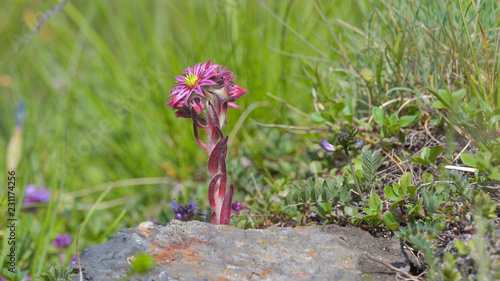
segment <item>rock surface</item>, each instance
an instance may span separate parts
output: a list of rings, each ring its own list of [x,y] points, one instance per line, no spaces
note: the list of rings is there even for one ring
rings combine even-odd
[[[407,254],[403,252],[399,241],[390,239],[378,239],[359,229],[342,227],[334,225],[290,228],[272,227],[265,230],[250,229],[246,230],[225,226],[217,226],[197,221],[185,222],[174,220],[165,226],[154,225],[150,222],[141,223],[138,227],[120,230],[115,238],[106,243],[85,248],[80,256],[85,280],[313,280],[396,280],[396,273],[380,263],[368,259],[366,255],[407,272],[410,268]],[[144,252],[150,253],[157,261],[157,267],[146,275],[128,277],[130,259],[135,255]]]

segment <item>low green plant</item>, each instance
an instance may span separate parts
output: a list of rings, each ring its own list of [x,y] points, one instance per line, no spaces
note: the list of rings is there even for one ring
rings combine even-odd
[[[476,168],[475,173],[475,178],[481,183],[485,183],[489,180],[500,181],[500,151],[490,152],[484,152],[480,151],[475,154],[463,153],[460,157],[463,163],[471,167]]]
[[[443,150],[443,147],[439,146],[437,146],[432,148],[426,147],[424,147],[421,152],[420,156],[417,156],[411,157],[411,161],[416,164],[418,164],[426,166],[432,166],[436,167],[436,163],[435,161],[439,155],[440,155]]]
[[[389,116],[387,116],[385,111],[378,107],[373,107],[372,112],[374,121],[381,126],[381,135],[384,137],[388,137],[392,135],[401,135],[401,129],[409,126],[413,124],[422,117],[419,111],[414,115],[407,115],[399,117],[397,113],[393,113]]]
[[[156,265],[156,261],[150,254],[142,253],[141,254],[135,255],[133,259],[131,260],[130,265],[131,273],[134,274],[145,274],[150,271],[154,269]]]
[[[65,267],[61,265],[55,265],[57,266],[52,265],[46,272],[42,273],[37,276],[40,280],[47,281],[69,281],[75,276],[72,272],[72,268],[70,267]]]

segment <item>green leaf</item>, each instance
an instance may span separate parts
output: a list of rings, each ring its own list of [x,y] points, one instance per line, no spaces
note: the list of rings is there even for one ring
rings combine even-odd
[[[452,105],[452,96],[450,92],[446,90],[442,89],[441,89],[437,91],[439,95],[447,104],[448,105]]]
[[[349,188],[347,186],[343,186],[341,196],[342,202],[345,204],[347,204],[351,201],[350,200],[351,197]]]
[[[338,103],[335,103],[330,107],[329,112],[331,116],[332,119],[334,120],[338,118],[340,112],[345,108],[345,104],[342,102]]]
[[[426,172],[424,172],[422,176],[422,183],[424,184],[428,184],[433,182],[434,180],[434,176]]]
[[[417,199],[417,195],[416,193],[418,189],[418,187],[413,185],[409,185],[411,186],[408,186],[408,193],[412,199]]]
[[[346,206],[345,208],[344,206],[344,213],[348,214],[350,216],[355,216],[358,212],[359,211],[355,208],[350,207]]]
[[[311,114],[311,119],[314,123],[321,124],[327,121],[326,120],[321,114],[322,113],[316,112],[315,112]]]
[[[456,239],[455,242],[455,246],[460,254],[464,256],[468,254],[469,253],[469,249],[468,248],[462,240]]]
[[[400,127],[407,127],[414,123],[414,122],[417,118],[417,116],[413,115],[409,116],[402,116],[399,120]]]
[[[408,188],[411,184],[412,177],[410,172],[407,172],[400,178],[399,182],[404,189],[408,189]],[[401,195],[403,195],[402,193]]]
[[[381,215],[382,214],[376,213],[375,214],[371,214],[363,216],[363,219],[367,220],[380,219]]]
[[[391,186],[385,186],[385,197],[390,200],[392,201],[396,201],[398,199],[400,199],[398,198],[400,197],[395,195]]]
[[[496,166],[496,167],[492,169],[490,175],[489,174],[488,178],[493,180],[500,181],[500,166]]]
[[[426,166],[430,164],[430,162],[420,157],[414,156],[416,157],[411,157],[411,161],[416,164],[425,165],[426,165]]]
[[[381,212],[382,206],[382,202],[380,198],[376,193],[372,193],[370,199],[369,198],[369,203],[370,209],[375,211],[376,209],[377,211],[380,210]]]
[[[442,102],[438,101],[434,101],[431,106],[434,108],[439,109],[443,109],[447,108]]]
[[[393,231],[397,229],[399,227],[399,223],[397,223],[395,218],[393,214],[391,212],[387,211],[383,214],[383,218],[385,225],[386,223],[387,228]]]
[[[236,227],[239,228],[240,228],[244,227],[247,222],[247,221],[243,219],[244,220],[240,220],[237,224]]]
[[[478,162],[476,158],[472,155],[467,153],[462,153],[460,157],[462,161],[465,165],[467,165],[471,167],[475,167],[475,169],[478,165]]]
[[[398,117],[396,113],[395,113],[391,114],[391,115],[388,120],[389,120],[390,124],[389,122],[390,126],[396,125],[398,122]]]
[[[380,125],[385,125],[386,119],[385,112],[381,109],[378,107],[373,107],[372,110],[373,117],[374,121]]]
[[[311,189],[310,187],[310,193],[311,201],[315,202],[319,200],[319,195],[318,190],[314,185]]]
[[[292,206],[294,207],[291,207],[286,210],[286,214],[289,218],[293,218],[293,217],[297,216],[297,210],[296,206]]]
[[[405,195],[406,195],[406,189],[405,189],[398,183],[393,183],[393,187],[392,188],[394,192],[394,194],[398,196],[399,197]]]
[[[332,204],[330,203],[317,203],[316,205],[319,212],[324,216],[332,212]]]
[[[431,214],[435,213],[439,205],[439,200],[438,196],[433,195],[431,196],[427,189],[428,188],[424,189],[422,193],[422,197],[424,202],[424,206],[428,213]]]
[[[325,202],[328,201],[329,201],[330,197],[328,196],[330,193],[328,187],[325,185],[324,184],[321,190],[321,201]]]
[[[294,187],[293,191],[293,195],[292,200],[293,204],[297,204],[300,203],[300,190],[296,191]]]
[[[428,161],[429,160],[430,148],[428,147],[426,147],[422,149],[421,155],[420,157]]]
[[[309,196],[307,195],[309,195],[306,188],[305,187],[300,189],[300,193],[301,197],[300,195],[301,202],[305,203],[308,202]]]
[[[436,146],[431,149],[429,153],[428,160],[429,161],[432,163],[433,163],[443,150],[443,147],[439,146]]]
[[[452,94],[453,102],[454,103],[452,104],[457,105],[461,104],[462,100],[465,96],[467,92],[466,89],[461,89],[456,91]]]

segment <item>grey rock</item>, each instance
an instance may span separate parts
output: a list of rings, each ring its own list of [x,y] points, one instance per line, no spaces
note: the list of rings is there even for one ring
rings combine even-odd
[[[250,229],[246,230],[225,226],[217,226],[197,221],[185,222],[174,220],[165,226],[154,225],[150,222],[118,232],[115,238],[106,243],[85,248],[81,255],[84,280],[266,280],[396,280],[396,273],[381,263],[370,260],[367,256],[404,271],[409,272],[410,262],[399,241],[391,239],[376,239],[366,232],[355,228],[347,228],[334,225],[290,228],[272,227],[265,230]],[[146,275],[128,276],[131,257],[142,252],[150,253],[157,261],[156,268]]]

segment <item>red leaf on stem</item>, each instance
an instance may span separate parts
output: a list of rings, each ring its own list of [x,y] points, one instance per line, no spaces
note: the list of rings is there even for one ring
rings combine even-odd
[[[194,114],[192,115],[193,123],[193,127],[195,138],[198,143],[202,149],[209,153],[209,150],[206,144],[201,140],[199,136],[197,122],[198,124],[198,122],[196,114]]]
[[[219,164],[220,158],[223,153],[225,153],[226,145],[227,147],[228,136],[226,136],[220,140],[216,145],[212,151],[209,157],[208,164],[208,169],[211,174],[215,174],[219,172]]]
[[[231,207],[232,199],[234,191],[234,184],[231,184],[227,193],[224,199],[221,211],[220,219],[220,223],[223,224],[229,225],[231,212]]]
[[[223,174],[218,174],[211,178],[209,185],[208,194],[208,195],[210,206],[213,210],[214,209],[216,208],[215,198],[216,192],[216,186],[217,182],[222,175]]]
[[[222,174],[219,189],[219,197],[222,198],[225,196],[226,191],[227,177],[227,173],[225,157],[224,153],[223,153],[220,158],[220,173]]]

